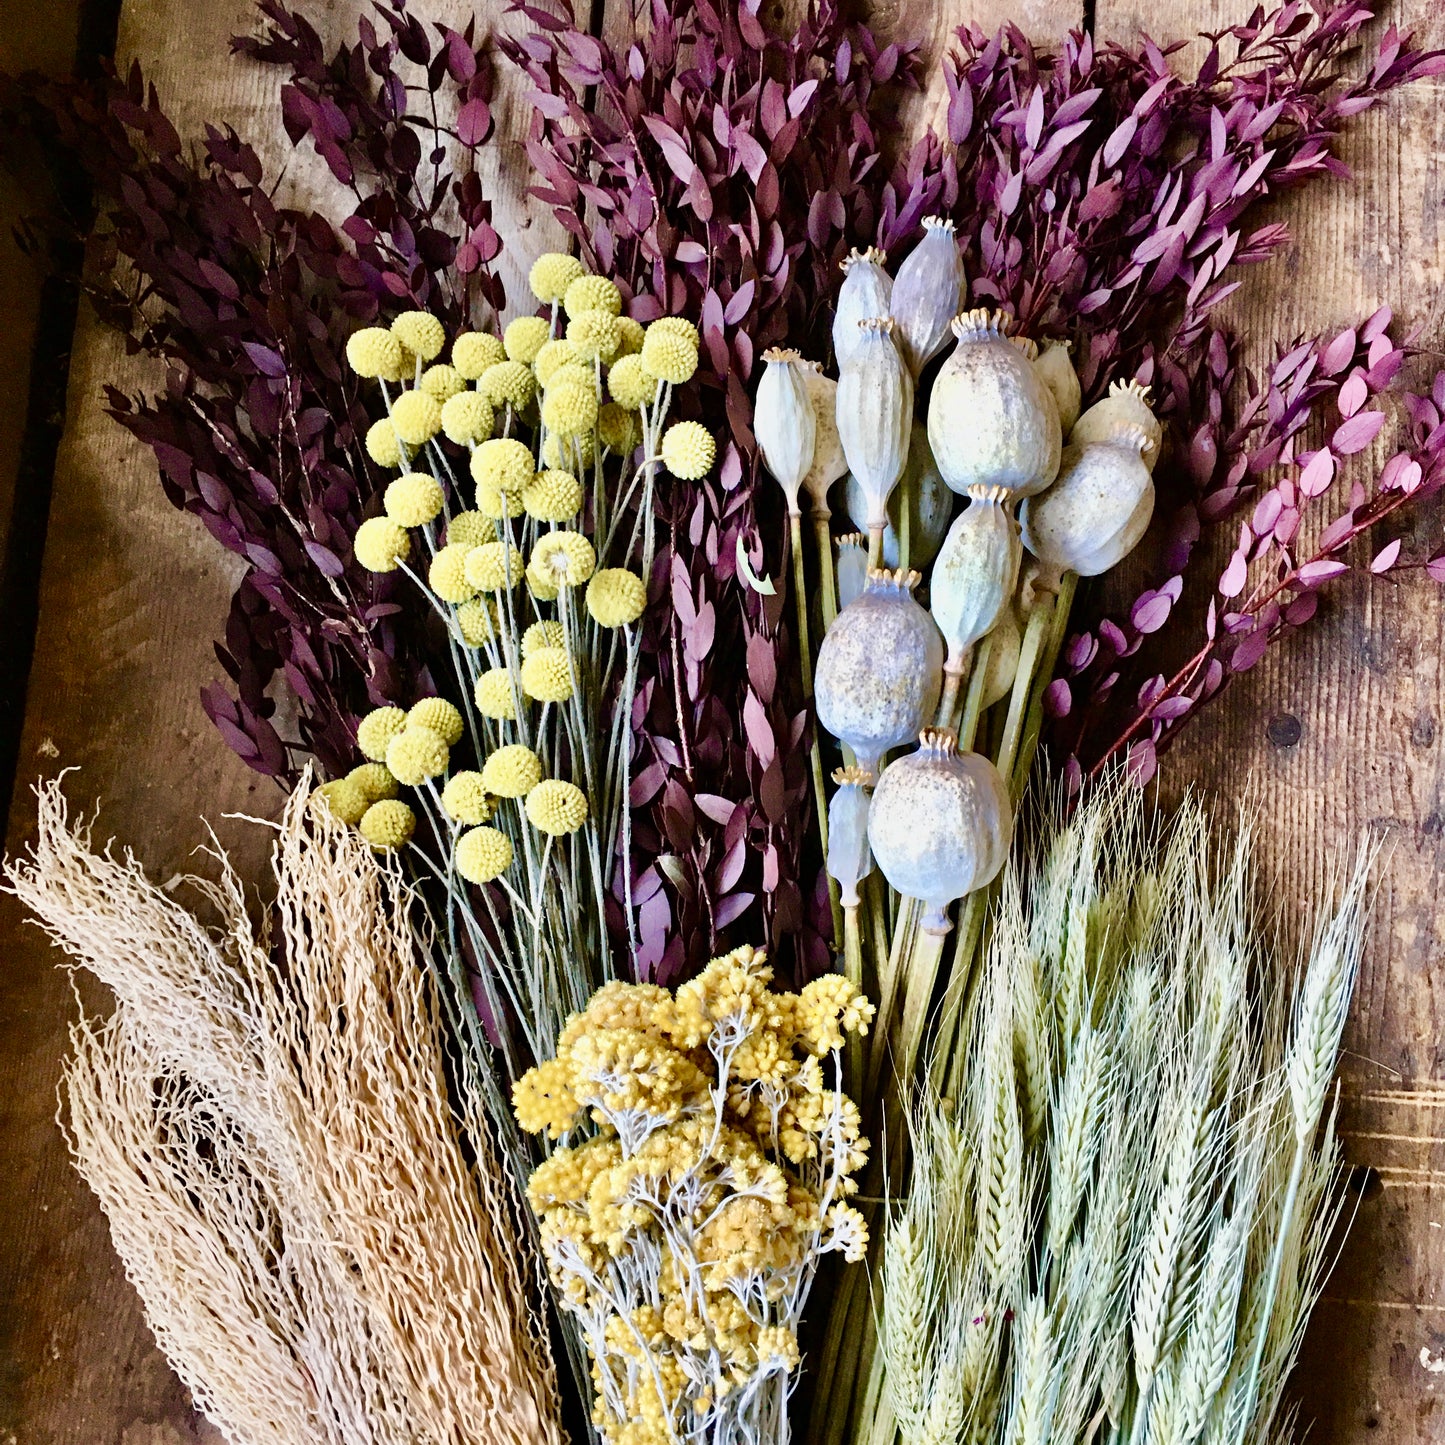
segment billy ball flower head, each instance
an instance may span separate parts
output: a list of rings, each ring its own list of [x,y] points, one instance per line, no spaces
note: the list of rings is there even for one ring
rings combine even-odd
[[[449,753],[445,740],[430,728],[410,724],[391,741],[387,748],[386,765],[400,783],[414,787],[446,771]]]
[[[495,424],[495,416],[492,404],[478,391],[462,390],[442,403],[441,418],[442,430],[449,440],[459,445],[474,445],[491,437]]]
[[[642,323],[631,317],[621,315],[617,320],[619,332],[619,345],[617,354],[621,356],[639,354],[645,338],[645,330]]]
[[[572,343],[562,338],[556,338],[543,343],[533,361],[533,369],[538,383],[545,387],[559,368],[578,361],[576,350]]]
[[[471,647],[480,647],[497,635],[497,617],[495,603],[489,598],[466,601],[457,608],[456,618],[464,643]]]
[[[421,526],[432,521],[442,510],[444,497],[440,484],[430,474],[410,472],[402,475],[387,486],[384,497],[384,504],[387,516],[401,527],[408,528]]]
[[[530,288],[538,301],[548,304],[554,304],[562,301],[570,285],[585,274],[585,268],[575,257],[562,253],[547,253],[538,257],[530,269],[528,280]]]
[[[566,471],[590,466],[595,458],[595,439],[593,431],[586,431],[578,435],[568,437],[553,433],[548,435],[543,443],[542,458],[545,467]]]
[[[389,417],[377,421],[366,431],[365,448],[372,461],[382,467],[396,467],[402,464],[401,448],[393,423]]]
[[[495,540],[497,535],[495,521],[477,511],[463,511],[453,515],[446,528],[446,543],[471,548]]]
[[[398,793],[398,782],[382,762],[367,762],[354,768],[346,775],[347,781],[354,783],[360,790],[368,804],[385,799],[394,798]]]
[[[471,549],[466,554],[464,567],[466,579],[473,591],[498,592],[515,585],[522,577],[523,563],[517,548],[502,541],[493,541]]]
[[[598,359],[605,363],[611,361],[617,352],[621,341],[621,330],[617,316],[610,311],[594,309],[579,312],[569,321],[566,334],[580,358],[587,360]]]
[[[536,380],[531,369],[519,361],[503,360],[488,368],[478,381],[478,390],[495,409],[510,405],[515,412],[524,409],[536,394]]]
[[[582,826],[588,815],[587,797],[576,785],[562,780],[550,779],[539,782],[526,796],[525,810],[529,820],[538,831],[553,836],[563,836],[574,832]]]
[[[569,318],[575,318],[584,311],[601,310],[615,316],[620,315],[622,306],[621,293],[615,284],[607,278],[583,274],[572,281],[566,289],[563,301],[564,308]]]
[[[422,374],[418,383],[420,389],[433,397],[440,403],[444,405],[448,400],[466,389],[466,381],[454,367],[446,364],[436,364],[426,369]]]
[[[647,329],[662,334],[672,334],[681,338],[695,349],[700,347],[700,334],[697,327],[688,319],[679,316],[658,318]]]
[[[535,360],[538,353],[551,337],[551,324],[544,317],[524,316],[515,319],[506,326],[503,341],[507,357],[514,361],[529,365]]]
[[[505,834],[492,827],[481,826],[470,829],[458,839],[455,851],[456,868],[464,879],[479,885],[493,881],[509,868],[513,859],[512,844]]]
[[[635,622],[643,613],[646,603],[646,587],[641,577],[627,569],[610,568],[597,571],[587,586],[586,603],[589,613],[600,626],[614,628]]]
[[[577,586],[587,581],[595,571],[596,555],[593,547],[586,537],[576,531],[557,531],[543,535],[536,543],[528,567],[540,577],[551,580],[556,585]]]
[[[544,394],[541,413],[543,423],[549,430],[566,436],[570,436],[589,431],[597,422],[599,406],[595,387],[589,383],[585,385],[569,378],[549,385]]]
[[[391,420],[401,441],[410,447],[420,447],[441,430],[441,407],[435,398],[420,390],[409,390],[396,397],[391,406]]]
[[[455,773],[448,780],[441,794],[442,805],[448,816],[458,823],[475,826],[489,821],[494,811],[493,801],[488,795],[480,772],[469,770]]]
[[[493,481],[486,481],[478,484],[476,495],[477,509],[487,517],[498,520],[519,516],[522,510],[521,498],[517,493],[504,490]]]
[[[431,589],[443,602],[459,604],[474,598],[478,589],[468,578],[466,563],[471,550],[456,543],[438,549],[431,562],[428,572],[428,582]]]
[[[399,375],[404,358],[404,346],[388,329],[377,327],[367,327],[354,332],[346,342],[346,356],[348,363],[356,374],[367,379],[392,379]]]
[[[649,372],[661,380],[675,385],[684,383],[691,379],[699,365],[698,347],[672,330],[658,330],[655,322],[647,330],[641,355],[642,363]]]
[[[359,824],[371,801],[349,777],[325,783],[311,795],[315,801],[323,806],[342,823],[352,827]]]
[[[698,480],[707,474],[715,461],[716,449],[713,436],[700,424],[691,420],[672,424],[664,434],[661,445],[662,460],[670,473],[681,480]]]
[[[487,758],[482,769],[483,785],[488,793],[497,797],[512,798],[525,797],[542,779],[542,766],[537,754],[527,747],[519,744],[510,744],[497,749]]]
[[[580,511],[583,501],[583,488],[569,471],[549,469],[536,474],[524,487],[521,496],[522,504],[528,516],[542,522],[559,523],[570,520]]]
[[[506,359],[506,352],[501,339],[488,333],[472,332],[457,336],[452,348],[452,364],[461,376],[468,380],[474,381],[481,377],[490,367]]]
[[[555,602],[559,595],[559,587],[549,578],[541,575],[530,568],[525,572],[525,579],[529,593],[537,602],[550,603]]]
[[[516,702],[513,694],[511,678],[506,667],[497,667],[489,670],[479,678],[475,688],[474,699],[478,709],[482,715],[495,720],[504,721],[516,720]]]
[[[376,762],[384,761],[389,742],[406,727],[406,714],[400,707],[387,706],[371,710],[358,724],[357,744],[364,757]]]
[[[464,725],[461,713],[452,703],[436,696],[422,699],[411,708],[407,715],[408,727],[425,727],[436,733],[448,747],[456,745],[462,738]]]
[[[354,554],[359,564],[368,571],[382,573],[393,571],[409,555],[410,541],[407,531],[389,517],[376,517],[364,521],[357,530],[353,545]]]
[[[528,696],[539,702],[556,703],[567,700],[573,695],[572,674],[564,647],[539,647],[523,661],[520,671],[522,686]]]
[[[402,344],[424,363],[433,361],[441,352],[445,343],[445,331],[439,319],[424,311],[411,311],[400,314],[392,323],[391,332]]]
[[[619,358],[609,370],[607,381],[609,393],[618,404],[630,411],[652,404],[656,399],[659,387],[658,378],[647,367],[641,355],[628,355]]]
[[[565,646],[565,634],[561,622],[553,620],[544,620],[532,624],[524,631],[521,642],[521,652],[524,659],[540,648],[561,648]]]
[[[471,474],[478,485],[493,485],[505,492],[519,494],[535,473],[530,449],[522,442],[508,438],[494,438],[481,444],[471,456]]]
[[[640,442],[640,433],[635,414],[614,401],[603,404],[599,410],[597,428],[599,439],[615,455],[630,454]]]
[[[403,846],[414,834],[416,823],[415,815],[407,804],[398,800],[384,800],[372,804],[361,818],[359,826],[361,834],[372,847],[379,850],[387,850]]]

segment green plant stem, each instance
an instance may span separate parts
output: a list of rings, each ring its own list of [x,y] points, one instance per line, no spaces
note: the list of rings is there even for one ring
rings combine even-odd
[[[819,558],[820,569],[822,618],[825,632],[830,628],[838,613],[838,601],[832,537],[829,512],[825,510],[815,510],[812,515]]]
[[[869,525],[869,570],[877,570],[883,566],[883,553],[884,525],[880,524],[876,526]]]
[[[1009,759],[1012,769],[1012,795],[1016,801],[1022,797],[1030,775],[1042,728],[1044,695],[1052,679],[1066,636],[1071,611],[1079,579],[1077,573],[1065,572],[1061,579],[1051,613],[1049,629],[1033,682],[1031,699],[1021,738],[1015,742],[1015,751]],[[1006,779],[1010,777],[1009,771],[1001,767]],[[1009,747],[1009,738],[1006,733],[1004,747]]]
[[[844,974],[848,981],[861,990],[864,984],[862,946],[859,911],[861,906],[857,903],[843,906]],[[844,1054],[844,1091],[851,1097],[857,1100],[862,1081],[863,1059],[863,1040],[856,1032],[848,1034]]]

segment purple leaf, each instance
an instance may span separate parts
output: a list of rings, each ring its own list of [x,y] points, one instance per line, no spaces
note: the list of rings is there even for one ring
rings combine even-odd
[[[1342,455],[1349,455],[1359,452],[1372,443],[1385,423],[1385,413],[1372,410],[1353,415],[1336,430],[1332,439],[1332,446]]]
[[[1370,564],[1370,571],[1375,574],[1382,574],[1390,570],[1395,564],[1399,556],[1403,540],[1397,538],[1389,543],[1378,552]]]
[[[1309,562],[1302,566],[1295,575],[1295,580],[1300,586],[1308,588],[1316,587],[1343,574],[1349,570],[1348,565],[1338,560],[1321,559]]]

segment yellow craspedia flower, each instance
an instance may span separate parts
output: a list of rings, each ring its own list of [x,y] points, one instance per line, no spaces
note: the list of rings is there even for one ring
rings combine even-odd
[[[529,567],[525,574],[525,578],[529,592],[536,601],[546,603],[556,602],[560,591],[552,580],[535,572]]]
[[[664,334],[673,334],[685,340],[695,349],[700,347],[700,334],[697,327],[688,319],[678,316],[659,318],[646,329]]]
[[[357,744],[364,757],[375,762],[383,762],[389,743],[406,727],[406,714],[400,707],[386,706],[372,710],[358,723]]]
[[[414,787],[446,771],[449,753],[444,739],[430,728],[410,724],[394,738],[387,747],[386,765],[400,783]]]
[[[698,480],[707,474],[716,459],[716,447],[712,436],[700,423],[685,420],[669,426],[663,436],[661,446],[661,458],[670,473],[681,480]]]
[[[572,256],[561,253],[545,253],[536,259],[529,271],[529,285],[534,295],[540,302],[552,304],[562,301],[570,285],[577,279],[585,274],[585,269],[581,262]]]
[[[384,800],[372,804],[361,818],[359,826],[363,836],[373,848],[384,850],[400,847],[410,840],[415,830],[416,818],[409,806],[398,800]]]
[[[456,620],[464,642],[470,647],[480,647],[496,635],[497,623],[495,604],[490,598],[472,600],[462,604],[457,609]]]
[[[545,467],[566,471],[584,469],[592,464],[595,456],[595,437],[591,430],[569,437],[555,433],[549,434],[543,443],[542,460]]]
[[[661,380],[676,385],[684,383],[691,379],[699,365],[698,347],[672,330],[658,330],[655,323],[647,328],[640,359],[646,369]]]
[[[419,388],[444,405],[450,399],[466,390],[466,381],[455,368],[443,362],[424,369],[418,383]]]
[[[473,479],[480,485],[494,485],[506,492],[519,494],[535,474],[531,450],[523,442],[508,438],[495,438],[482,443],[472,455],[470,467]]]
[[[359,376],[370,379],[384,378],[390,379],[398,374],[403,361],[403,345],[390,331],[379,327],[366,327],[352,334],[346,344],[346,358],[353,371]]]
[[[573,695],[572,675],[565,648],[547,646],[538,648],[521,664],[520,675],[523,689],[528,696],[539,702],[563,702]]]
[[[620,315],[622,303],[621,293],[615,283],[607,278],[583,274],[579,276],[568,285],[562,302],[568,318],[575,318],[582,312],[592,310],[602,310],[614,316]]]
[[[593,309],[579,312],[569,321],[566,331],[567,338],[573,345],[579,358],[586,360],[598,359],[605,363],[610,362],[617,352],[621,341],[621,332],[618,317],[609,311]]]
[[[507,356],[511,360],[530,365],[535,359],[538,353],[551,337],[551,323],[544,318],[532,316],[517,317],[508,324],[504,332],[504,344]]]
[[[651,405],[656,399],[659,387],[658,378],[645,365],[641,355],[632,354],[621,357],[610,368],[607,380],[609,393],[618,404],[628,411],[633,411],[644,405]]]
[[[464,511],[453,515],[446,528],[446,543],[471,548],[495,540],[497,535],[495,521],[477,511]]]
[[[344,778],[325,783],[311,795],[341,822],[349,826],[357,825],[370,805],[370,801],[356,784],[348,778]]]
[[[528,568],[555,585],[579,586],[592,576],[596,566],[596,554],[591,542],[579,532],[564,530],[545,534],[536,542]]]
[[[401,358],[399,364],[394,371],[382,373],[380,379],[384,381],[395,383],[413,379],[416,375],[418,370],[418,360],[410,350],[404,346],[401,349]]]
[[[510,676],[505,666],[488,670],[479,678],[475,688],[475,701],[479,710],[484,716],[497,720],[514,720],[516,716],[516,705]]]
[[[553,836],[562,836],[574,832],[583,825],[588,815],[588,803],[584,792],[571,782],[551,779],[540,782],[527,794],[525,808],[528,819],[538,831]]]
[[[478,589],[469,580],[466,568],[466,560],[471,550],[455,543],[439,549],[432,559],[428,574],[428,582],[432,590],[442,601],[459,604],[474,597]]]
[[[464,729],[462,714],[452,703],[443,698],[434,696],[420,700],[407,713],[408,728],[425,727],[438,735],[448,747],[454,746],[461,740]]]
[[[400,314],[391,324],[391,332],[402,344],[424,363],[433,361],[441,352],[445,344],[445,331],[439,319],[424,311],[411,311]]]
[[[636,414],[625,409],[614,401],[606,403],[600,408],[597,426],[598,435],[603,444],[615,455],[627,454],[634,450],[640,440],[640,432],[636,422]]]
[[[565,384],[579,385],[596,391],[596,382],[592,367],[580,360],[572,360],[556,367],[551,373],[545,386],[547,391]]]
[[[524,409],[536,394],[536,379],[531,368],[518,361],[504,360],[488,368],[478,382],[478,390],[496,409],[509,405],[516,411]]]
[[[499,748],[486,759],[482,769],[483,784],[487,792],[495,797],[514,798],[525,797],[542,779],[542,765],[536,753],[522,744],[510,744]]]
[[[642,578],[629,570],[620,568],[608,568],[596,572],[587,586],[586,603],[589,613],[600,626],[612,628],[635,622],[642,614],[646,605],[646,587]]]
[[[494,810],[492,799],[487,795],[480,771],[467,770],[455,773],[448,780],[441,794],[442,805],[449,817],[460,823],[475,826],[489,821]]]
[[[559,523],[570,520],[580,511],[584,497],[582,486],[569,471],[549,469],[536,474],[523,489],[521,500],[527,515],[541,522]]]
[[[522,510],[520,496],[514,493],[504,491],[492,481],[478,484],[476,495],[477,507],[480,512],[489,518],[499,520],[519,516]]]
[[[455,850],[456,869],[464,879],[479,885],[493,881],[509,868],[513,859],[512,844],[505,834],[495,828],[482,826],[471,828],[458,839]]]
[[[551,431],[566,436],[570,436],[589,431],[597,422],[599,408],[597,394],[594,386],[568,380],[549,384],[544,395],[541,412],[543,424]]]
[[[442,511],[444,497],[440,484],[430,474],[410,472],[402,475],[387,486],[384,496],[386,515],[403,528],[418,527],[430,522]]]
[[[382,762],[368,762],[355,767],[346,775],[348,781],[352,782],[360,789],[368,804],[398,796],[398,782]]]
[[[390,414],[392,422],[401,441],[410,447],[421,447],[441,430],[441,407],[435,398],[422,391],[410,390],[402,393],[393,401]]]
[[[500,338],[484,332],[472,332],[459,335],[453,343],[452,352],[452,364],[461,376],[468,380],[474,381],[481,377],[490,367],[506,359],[504,344]]]
[[[544,620],[533,623],[524,631],[521,642],[521,652],[524,659],[529,657],[537,650],[544,647],[561,648],[565,646],[565,633],[561,622],[554,620]]]
[[[471,549],[467,552],[465,562],[465,575],[472,591],[497,592],[514,585],[520,580],[523,572],[523,563],[517,547],[503,541],[493,541]]]
[[[640,353],[644,341],[645,333],[643,325],[632,317],[618,316],[619,340],[618,355],[622,356]]]
[[[570,342],[561,337],[548,341],[541,347],[533,361],[533,369],[538,383],[544,387],[549,384],[555,372],[561,367],[578,361],[576,350]]]
[[[479,391],[463,390],[444,401],[441,412],[442,429],[448,439],[459,445],[472,445],[484,441],[492,435],[495,423],[495,416],[492,404]]]
[[[384,467],[395,467],[403,464],[400,443],[394,426],[389,418],[384,418],[374,423],[366,432],[365,447],[368,454],[375,463]]]
[[[375,517],[362,522],[354,538],[353,549],[357,562],[368,571],[382,573],[393,571],[410,553],[410,540],[406,530],[389,517]]]

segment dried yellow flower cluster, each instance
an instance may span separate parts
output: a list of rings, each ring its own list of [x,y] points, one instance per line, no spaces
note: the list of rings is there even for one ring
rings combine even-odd
[[[786,1399],[788,1375],[800,1361],[796,1326],[818,1262],[828,1252],[859,1262],[867,1249],[867,1224],[847,1200],[868,1154],[855,1103],[825,1081],[825,1059],[836,1076],[845,1035],[867,1032],[874,1006],[838,974],[819,978],[797,993],[774,991],[763,953],[744,947],[715,961],[674,994],[654,985],[608,984],[563,1028],[554,1059],[531,1069],[514,1088],[514,1107],[522,1128],[558,1139],[590,1126],[596,1136],[557,1151],[532,1174],[528,1187],[553,1281],[589,1345],[596,1389],[594,1419],[609,1445],[650,1445],[768,1437],[756,1429]]]

